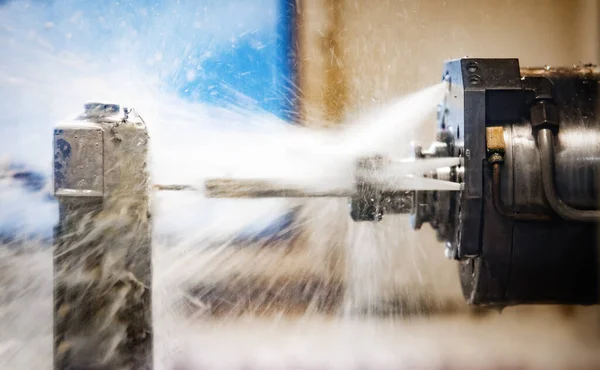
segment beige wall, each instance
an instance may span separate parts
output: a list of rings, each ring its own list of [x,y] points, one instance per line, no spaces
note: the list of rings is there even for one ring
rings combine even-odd
[[[299,0],[301,69],[300,86],[303,92],[305,113],[311,124],[323,124],[313,120],[321,118],[336,120],[345,115],[408,92],[439,82],[444,60],[466,56],[477,57],[519,57],[523,66],[544,65],[570,65],[583,62],[599,63],[598,0],[319,0]]]

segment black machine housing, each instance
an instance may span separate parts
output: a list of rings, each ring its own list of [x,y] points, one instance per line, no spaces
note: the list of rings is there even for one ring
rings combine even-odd
[[[447,143],[448,155],[464,157],[464,168],[460,171],[464,188],[463,192],[429,194],[433,198],[430,213],[443,214],[444,220],[428,215],[430,221],[449,250],[447,254],[459,261],[461,282],[465,298],[472,304],[501,306],[527,303],[598,304],[598,221],[586,222],[566,220],[555,213],[546,199],[541,178],[540,157],[536,142],[536,131],[546,129],[556,135],[554,177],[558,194],[568,205],[582,209],[597,209],[598,200],[600,157],[600,135],[598,83],[600,75],[594,67],[520,69],[518,59],[461,59],[446,62],[443,79],[448,82],[448,91],[438,113],[439,141]],[[490,133],[494,127],[502,136],[503,148],[492,147]],[[435,205],[441,201],[447,206],[440,210]],[[420,216],[418,208],[413,216]],[[497,173],[494,179],[494,161]],[[494,195],[494,185],[499,193]]]

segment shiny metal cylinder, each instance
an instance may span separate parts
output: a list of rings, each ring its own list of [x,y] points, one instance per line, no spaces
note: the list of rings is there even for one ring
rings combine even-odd
[[[569,206],[584,210],[597,209],[599,202],[598,196],[600,189],[600,100],[598,88],[600,81],[600,71],[595,68],[582,67],[563,69],[522,69],[522,76],[544,76],[551,80],[554,85],[555,100],[559,110],[559,128],[554,149],[554,179],[557,192],[560,198]],[[551,211],[546,201],[541,180],[540,154],[533,129],[529,123],[518,123],[506,124],[504,128],[505,141],[507,145],[506,154],[507,172],[503,174],[504,196],[506,204],[513,207],[517,213],[544,212]]]

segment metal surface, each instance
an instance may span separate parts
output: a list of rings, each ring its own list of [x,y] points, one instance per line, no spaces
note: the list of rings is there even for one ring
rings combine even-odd
[[[545,77],[552,81],[554,97],[559,109],[559,128],[554,159],[556,173],[555,180],[558,193],[568,206],[584,209],[595,209],[598,204],[598,173],[600,166],[600,130],[598,126],[598,111],[600,100],[598,85],[600,78],[600,70],[589,66],[569,68],[523,68],[521,74],[525,77]],[[540,177],[531,177],[530,173],[540,173],[539,151],[537,147],[536,138],[531,126],[527,122],[511,124],[509,132],[515,157],[521,158],[514,163],[519,178],[518,182],[525,184],[526,195],[520,192],[522,198],[515,200],[516,207],[534,206],[538,209],[548,209],[548,205],[545,201]],[[536,183],[527,183],[529,179]]]
[[[503,216],[516,220],[529,221],[541,221],[550,220],[550,216],[542,213],[530,213],[532,214],[514,212],[505,205],[502,196],[502,181],[501,179],[502,175],[501,160],[491,159],[492,163],[492,169],[493,173],[492,178],[492,195],[493,201],[496,211]]]
[[[554,150],[554,146],[553,135],[551,131],[547,129],[543,129],[538,132],[538,142],[540,150],[541,174],[544,191],[547,200],[551,207],[558,215],[567,220],[573,221],[592,222],[600,222],[600,211],[596,210],[581,210],[573,208],[564,203],[557,194],[555,189]]]
[[[54,261],[54,357],[54,366],[56,370],[77,369],[115,369],[148,370],[152,368],[151,276],[151,229],[148,193],[149,186],[146,168],[148,138],[145,124],[135,112],[113,105],[87,104],[85,113],[77,120],[55,128],[55,152],[54,169],[55,195],[59,202],[60,215],[55,234]]]
[[[455,256],[455,245],[451,241],[456,232],[454,219],[456,207],[457,192],[445,191],[433,191],[424,189],[416,191],[415,198],[415,205],[410,215],[410,223],[413,229],[419,230],[425,222],[429,222],[436,231],[437,240],[448,242],[448,246],[449,250],[448,255]],[[414,157],[432,160],[434,158],[442,159],[452,156],[454,140],[449,134],[444,141],[440,136],[438,141],[433,142],[428,150],[424,150],[419,146],[415,146],[414,151]],[[450,183],[463,184],[462,160],[459,160],[458,166],[442,167],[427,172],[424,176],[437,180],[441,180]],[[439,115],[437,119],[443,119]]]
[[[540,176],[532,176],[532,174],[539,174],[540,170],[538,149],[533,135],[532,128],[528,123],[511,124],[506,131],[511,139],[507,152],[512,153],[511,160],[507,166],[512,173],[513,182],[507,184],[511,193],[512,203],[508,200],[504,202],[517,213],[543,213],[551,211],[546,203]]]
[[[379,157],[357,159],[354,176],[354,188],[350,187],[346,188],[342,187],[321,190],[288,185],[282,181],[274,179],[207,179],[204,184],[204,193],[207,197],[218,198],[281,198],[316,197],[339,197],[350,198],[351,215],[355,221],[379,221],[384,213],[407,213],[412,211],[415,189],[441,189],[451,191],[457,191],[461,189],[460,185],[453,180],[453,170],[446,166],[455,166],[461,162],[455,158],[433,158],[413,160],[396,160]],[[155,185],[154,188],[160,190],[194,190],[192,186],[176,185]]]
[[[473,258],[481,254],[481,245],[483,225],[484,187],[484,164],[487,158],[486,136],[486,127],[496,125],[501,122],[518,120],[520,115],[519,104],[522,100],[519,95],[522,90],[518,59],[469,59],[465,58],[446,62],[442,78],[449,83],[448,93],[440,106],[438,117],[438,140],[448,144],[448,156],[464,158],[464,163],[460,169],[465,190],[458,194],[450,194],[449,210],[446,205],[440,208],[449,213],[447,221],[433,226],[445,230],[440,235],[449,250],[446,254],[459,259]]]
[[[205,194],[207,197],[220,198],[287,198],[310,197],[350,197],[355,193],[344,189],[336,190],[334,189],[326,191],[312,191],[308,189],[297,188],[280,184],[266,180],[259,180],[253,179],[249,180],[235,179],[210,179],[205,181]]]
[[[54,182],[56,196],[73,196],[102,197],[104,192],[103,155],[103,133],[100,127],[92,125],[88,127],[55,130]]]

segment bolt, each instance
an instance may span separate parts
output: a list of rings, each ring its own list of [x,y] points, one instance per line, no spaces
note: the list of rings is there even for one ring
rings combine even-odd
[[[479,68],[477,63],[475,62],[470,62],[467,66],[467,68],[468,72],[473,73],[475,73]]]
[[[482,81],[481,77],[477,75],[473,75],[469,77],[469,80],[470,84],[475,85],[477,85],[481,83]]]

